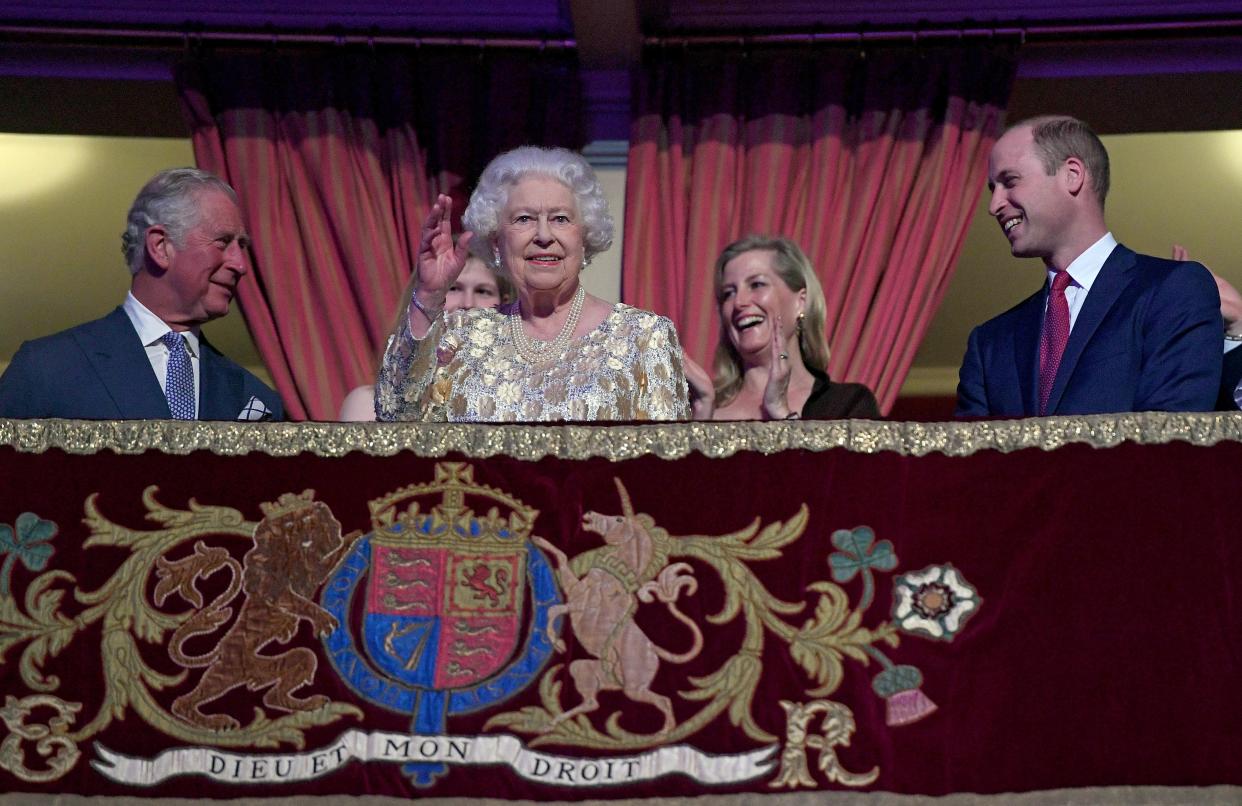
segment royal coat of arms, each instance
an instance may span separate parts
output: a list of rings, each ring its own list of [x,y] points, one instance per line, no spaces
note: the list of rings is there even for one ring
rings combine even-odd
[[[470,467],[442,463],[432,484],[412,485],[371,504],[375,531],[359,542],[327,586],[323,604],[344,626],[326,640],[331,659],[353,690],[376,705],[411,715],[414,734],[442,735],[448,715],[473,711],[505,699],[527,685],[549,656],[552,646],[541,630],[527,630],[527,643],[519,648],[525,617],[546,626],[549,607],[560,602],[547,562],[529,543],[531,526],[539,513],[502,492],[474,484]],[[355,597],[363,599],[362,640],[366,658],[359,655],[349,624],[351,605]],[[407,767],[416,782],[424,786],[445,768],[430,762]],[[470,500],[488,503],[488,511],[477,515]]]
[[[94,771],[119,785],[152,786],[175,776],[203,775],[219,785],[292,786],[347,769],[349,764],[400,763],[414,787],[432,787],[459,765],[505,765],[530,787],[617,787],[676,773],[705,786],[759,783],[764,788],[865,787],[879,781],[880,766],[855,773],[837,755],[859,728],[849,703],[835,700],[849,667],[874,664],[871,688],[884,702],[886,727],[897,728],[935,713],[918,667],[891,659],[902,633],[950,642],[979,608],[982,600],[957,567],[939,564],[895,577],[887,618],[865,625],[881,575],[898,567],[894,546],[864,526],[839,530],[790,552],[808,530],[807,505],[782,521],[754,521],[726,534],[674,535],[638,509],[620,477],[594,491],[608,502],[578,516],[573,534],[535,534],[540,512],[503,490],[477,483],[468,463],[440,462],[431,481],[409,485],[370,502],[370,528],[347,531],[311,489],[261,505],[262,520],[247,522],[239,510],[190,502],[188,511],[163,507],[150,487],[142,498],[157,528],[144,532],[108,520],[94,496],[87,500],[85,553],[101,548],[130,552],[103,586],[83,590],[72,573],[52,568],[58,526],[28,512],[0,530],[0,664],[24,644],[17,667],[24,695],[9,687],[0,716],[9,733],[0,742],[0,768],[24,782],[57,781],[80,763],[83,743],[92,742]],[[93,716],[44,667],[98,623],[104,691]],[[105,746],[105,730],[129,713],[173,743],[156,757],[128,755]],[[816,578],[782,599],[763,580],[791,560]],[[375,731],[366,718],[378,708],[409,719],[405,732]],[[779,690],[770,685],[768,660],[785,654]],[[729,752],[703,750],[721,729],[730,733]],[[329,745],[306,747],[336,724],[341,732]],[[24,748],[33,743],[45,763],[32,766]],[[474,730],[459,733],[453,723],[467,714]]]

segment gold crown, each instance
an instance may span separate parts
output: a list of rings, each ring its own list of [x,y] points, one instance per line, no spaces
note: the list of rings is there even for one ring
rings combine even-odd
[[[373,528],[379,533],[395,536],[399,532],[403,540],[412,536],[453,539],[454,535],[470,538],[474,544],[493,543],[513,544],[524,542],[529,536],[539,512],[501,490],[476,483],[473,478],[473,467],[463,462],[442,462],[435,465],[433,482],[409,485],[369,503]],[[467,505],[467,496],[503,506],[509,512],[505,517],[498,506],[491,506],[484,515],[476,515],[474,509]],[[418,499],[440,493],[440,500],[424,510]]]
[[[285,493],[279,496],[275,503],[265,502],[260,503],[260,508],[266,517],[277,517],[313,506],[315,491],[307,488],[300,496],[292,493]]]

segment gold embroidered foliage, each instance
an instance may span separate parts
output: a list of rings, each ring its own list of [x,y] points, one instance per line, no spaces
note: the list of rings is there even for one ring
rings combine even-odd
[[[861,626],[862,610],[851,609],[849,598],[838,585],[821,580],[808,586],[808,591],[822,593],[813,618],[807,620],[790,644],[791,657],[801,665],[820,686],[807,692],[812,697],[828,697],[839,687],[844,673],[843,658],[847,656],[865,665],[870,661],[865,648],[881,641],[894,648],[898,646],[897,629],[891,622],[885,622],[874,630]]]
[[[815,615],[799,629],[785,619],[803,612],[806,603],[784,601],[771,594],[750,566],[755,563],[782,559],[782,550],[797,541],[804,533],[809,515],[805,504],[786,522],[777,521],[760,528],[760,519],[729,535],[672,536],[647,514],[635,513],[619,481],[625,523],[642,531],[653,545],[648,570],[676,560],[691,560],[708,567],[720,578],[725,596],[720,611],[705,617],[710,625],[725,625],[740,617],[745,624],[740,646],[716,653],[724,662],[709,674],[689,678],[690,688],[678,693],[683,700],[703,705],[685,720],[652,733],[638,734],[622,728],[620,710],[607,716],[601,732],[584,712],[574,715],[562,705],[562,664],[547,670],[540,682],[540,704],[493,716],[484,727],[538,734],[531,742],[532,747],[549,742],[611,751],[629,750],[682,741],[701,730],[722,714],[754,741],[773,742],[778,737],[759,725],[754,716],[754,698],[764,671],[765,641],[769,634],[790,645],[791,654],[818,685],[806,694],[821,697],[840,685],[843,657],[868,663],[863,648],[874,641],[896,642],[891,625],[871,630],[861,626],[862,609],[851,609],[845,592],[829,581],[813,582],[808,589],[822,594]],[[576,578],[584,578],[595,569],[612,574],[601,558],[608,549],[597,548],[576,556],[568,566]],[[579,643],[589,648],[589,636],[578,635]],[[625,670],[625,659],[616,660],[619,675]],[[609,549],[619,545],[616,539],[609,539]]]
[[[65,593],[63,589],[50,587],[56,581],[73,582],[73,576],[63,571],[51,571],[40,576],[27,586],[24,598],[24,609],[12,595],[0,596],[0,662],[5,661],[9,649],[29,641],[18,663],[22,678],[29,688],[36,691],[55,691],[61,683],[55,675],[45,676],[41,668],[48,658],[56,656],[68,645],[79,628],[74,621],[58,611]]]
[[[162,733],[185,743],[223,747],[276,747],[285,742],[301,749],[305,743],[305,731],[349,716],[361,718],[361,710],[349,703],[325,702],[319,707],[270,718],[258,707],[250,724],[238,730],[212,730],[176,717],[157,701],[156,692],[183,684],[189,672],[165,674],[147,664],[144,654],[167,645],[168,636],[191,621],[200,611],[202,596],[194,584],[202,569],[216,561],[237,565],[220,546],[208,547],[201,540],[244,540],[251,546],[256,525],[233,508],[201,505],[191,499],[187,510],[168,509],[156,500],[157,487],[149,486],[142,495],[148,518],[159,526],[143,531],[112,522],[99,510],[97,493],[86,499],[84,523],[92,534],[82,545],[85,551],[102,547],[130,551],[100,588],[88,591],[78,586],[74,576],[62,570],[45,571],[28,585],[22,603],[8,595],[0,596],[0,657],[25,642],[19,667],[23,684],[40,694],[17,702],[11,696],[2,717],[11,731],[0,750],[0,764],[27,780],[51,780],[67,773],[80,757],[79,744],[99,734],[113,722],[133,714]],[[98,654],[104,686],[102,701],[92,720],[70,731],[83,703],[66,702],[50,695],[62,686],[58,677],[43,674],[42,666],[88,630],[101,636]],[[55,752],[45,778],[23,768],[21,750],[13,744],[32,731],[48,738],[47,752]],[[46,725],[25,726],[23,710],[33,705],[49,705],[60,713]],[[155,596],[166,605],[182,601],[190,608],[170,613],[147,600],[152,579],[156,577]],[[190,541],[195,541],[194,553],[173,562],[166,557]],[[82,609],[72,617],[61,612],[67,592]]]

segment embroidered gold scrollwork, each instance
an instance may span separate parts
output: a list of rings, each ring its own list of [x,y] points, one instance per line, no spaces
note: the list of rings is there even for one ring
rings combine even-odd
[[[0,716],[10,733],[0,743],[0,767],[22,780],[37,783],[51,781],[61,777],[75,765],[81,754],[76,743],[67,734],[68,728],[82,707],[81,703],[71,703],[49,694],[38,694],[19,699],[11,695],[6,696],[5,704],[0,710]],[[46,769],[36,770],[26,766],[23,742],[34,742],[37,753],[46,760]],[[49,708],[56,712],[45,724],[25,722],[35,710]]]
[[[843,704],[828,700],[816,700],[802,704],[781,699],[780,704],[786,714],[787,724],[785,745],[781,752],[779,775],[768,785],[773,788],[818,787],[810,772],[807,760],[807,747],[819,752],[817,765],[830,783],[839,783],[848,787],[864,787],[874,782],[879,774],[878,766],[865,773],[854,773],[844,768],[837,756],[836,746],[849,746],[850,736],[856,731],[856,723],[851,710]],[[820,726],[823,735],[811,735],[811,723],[817,714],[823,714]]]
[[[790,656],[814,683],[805,692],[814,699],[804,706],[782,701],[787,713],[786,748],[774,787],[817,787],[806,762],[807,748],[818,751],[818,767],[829,781],[852,787],[868,786],[878,778],[879,768],[861,774],[848,771],[838,760],[835,747],[846,745],[857,726],[849,707],[825,699],[841,686],[846,659],[865,664],[882,658],[875,645],[898,646],[896,627],[885,622],[870,628],[861,623],[873,594],[856,605],[839,585],[827,580],[812,582],[805,589],[821,595],[814,612],[795,621],[808,604],[782,600],[771,593],[753,570],[754,563],[781,559],[786,548],[804,536],[809,514],[805,504],[787,520],[764,523],[759,519],[731,534],[675,536],[658,526],[650,515],[636,512],[625,488],[618,478],[621,515],[584,514],[583,530],[601,533],[605,545],[569,558],[549,542],[535,538],[532,542],[551,557],[567,603],[549,611],[548,640],[556,648],[565,645],[554,631],[574,632],[579,656],[569,665],[552,665],[540,680],[540,703],[494,716],[483,726],[535,734],[530,746],[553,743],[611,751],[630,750],[685,741],[723,715],[749,738],[765,743],[777,741],[755,718],[755,702],[771,640],[788,646]],[[709,625],[720,626],[739,619],[745,627],[739,647],[716,653],[723,661],[713,672],[688,678],[689,685],[677,693],[683,701],[700,705],[680,722],[655,680],[659,662],[680,660],[634,627],[633,613],[645,600],[639,593],[666,569],[685,569],[678,577],[692,582],[703,576],[704,567],[721,579],[725,598],[719,611],[705,616]],[[619,711],[609,714],[598,728],[590,713],[602,706],[595,693],[616,688],[641,707],[653,706],[664,714],[663,727],[649,734],[624,730]],[[873,546],[851,531],[852,547],[872,548],[858,563],[888,568],[887,544]],[[812,735],[811,722],[821,714],[822,735]],[[589,606],[576,607],[574,598],[586,592]]]
[[[726,600],[720,612],[707,618],[713,624],[724,624],[742,615],[747,626],[742,645],[716,671],[701,677],[690,677],[693,690],[681,692],[681,698],[704,703],[694,715],[679,723],[672,719],[667,697],[648,687],[655,668],[650,658],[632,658],[623,665],[612,660],[615,653],[608,645],[599,645],[597,657],[610,659],[598,666],[600,673],[576,663],[584,679],[574,679],[575,690],[583,703],[568,709],[561,704],[561,665],[554,666],[540,679],[541,705],[499,714],[484,726],[539,734],[530,744],[556,743],[609,750],[636,749],[686,740],[722,714],[756,741],[771,742],[777,738],[760,727],[753,717],[752,702],[760,680],[765,628],[789,641],[797,630],[779,616],[797,614],[805,605],[781,600],[771,595],[746,564],[748,560],[780,557],[779,548],[798,539],[805,528],[808,510],[804,506],[787,522],[775,522],[761,530],[759,519],[737,533],[717,536],[672,536],[645,513],[635,512],[625,487],[617,480],[623,515],[588,513],[585,517],[604,538],[605,546],[578,555],[566,564],[566,557],[558,559],[562,586],[580,574],[615,580],[616,595],[634,600],[611,620],[612,629],[630,631],[634,646],[648,647],[653,656],[661,653],[632,629],[629,610],[644,601],[639,592],[668,568],[690,570],[689,564],[669,560],[694,559],[708,566],[726,582]],[[620,711],[607,716],[604,732],[593,726],[583,711],[590,709],[596,684],[587,680],[585,673],[599,680],[599,689],[619,688],[665,713],[664,725],[656,732],[641,734],[628,731],[620,726]],[[580,644],[592,643],[592,631],[574,627]],[[678,572],[677,579],[691,580],[695,577]],[[669,580],[671,587],[681,588],[685,583]],[[603,617],[607,611],[594,609],[594,616]],[[701,646],[701,635],[693,644]]]
[[[147,665],[141,645],[167,646],[170,634],[191,625],[204,604],[194,582],[201,574],[193,569],[214,557],[223,558],[223,566],[238,566],[221,546],[209,550],[198,538],[242,538],[253,543],[257,525],[232,508],[202,505],[191,499],[188,510],[171,509],[157,502],[153,485],[142,493],[149,518],[160,526],[146,532],[111,522],[98,510],[96,494],[86,499],[84,522],[91,532],[82,549],[105,547],[129,550],[129,554],[98,589],[84,591],[70,573],[51,569],[28,584],[22,606],[14,596],[0,595],[0,661],[7,649],[26,642],[19,664],[23,683],[38,694],[18,700],[11,696],[0,713],[11,734],[0,744],[0,765],[27,781],[52,781],[64,775],[81,757],[77,745],[100,733],[131,710],[148,724],[167,735],[188,743],[229,747],[275,747],[285,742],[303,748],[305,730],[349,716],[361,718],[361,710],[351,704],[318,699],[277,701],[273,707],[291,712],[272,717],[256,706],[253,721],[232,731],[195,723],[169,712],[157,699],[156,692],[181,685],[189,676],[188,668],[169,675]],[[92,719],[71,732],[69,728],[82,704],[64,702],[50,693],[58,689],[61,681],[42,667],[95,624],[102,626],[99,652],[104,696]],[[148,602],[151,579],[161,573],[160,603],[174,594],[191,607],[173,614]],[[35,741],[40,754],[49,757],[47,770],[31,771],[24,764],[21,741]],[[46,725],[24,725],[31,709],[44,705],[58,710]],[[169,563],[165,555],[190,541],[197,541],[191,557]],[[84,609],[70,617],[60,611],[67,591]],[[183,565],[189,569],[178,577],[169,573]],[[307,674],[291,682],[310,682]],[[308,609],[307,618],[318,615]],[[329,626],[317,624],[321,632]]]
[[[793,656],[820,685],[808,694],[825,698],[840,685],[843,656],[867,663],[866,647],[875,642],[897,643],[891,625],[868,629],[861,626],[862,610],[850,608],[847,595],[832,582],[820,581],[809,587],[824,594],[816,614],[800,629],[788,619],[804,611],[805,603],[784,601],[771,594],[751,568],[753,562],[780,559],[783,549],[804,535],[809,513],[805,504],[791,518],[762,526],[759,518],[734,534],[674,536],[658,526],[649,514],[635,512],[625,488],[617,479],[623,515],[607,517],[589,512],[583,522],[606,521],[633,536],[605,535],[605,545],[568,560],[555,549],[561,582],[588,588],[592,573],[615,589],[622,600],[630,588],[634,594],[671,562],[688,570],[693,567],[677,560],[692,560],[712,570],[724,584],[725,598],[721,610],[706,619],[717,626],[740,618],[746,627],[740,644],[715,671],[689,679],[690,689],[680,692],[681,699],[703,704],[681,723],[671,719],[666,697],[647,686],[656,664],[650,659],[615,659],[601,666],[598,675],[587,660],[574,661],[570,674],[580,704],[569,708],[562,704],[563,665],[552,666],[540,681],[541,704],[497,715],[484,726],[537,734],[531,746],[550,742],[608,750],[634,749],[683,741],[723,714],[753,740],[772,743],[777,737],[762,728],[754,717],[754,699],[762,676],[765,642],[769,634],[789,645]],[[608,716],[601,732],[585,714],[596,706],[595,690],[621,688],[632,699],[638,698],[664,711],[664,727],[654,733],[638,734],[621,728],[619,711]],[[608,645],[591,649],[593,630],[630,630],[631,609],[609,623],[588,627],[585,618],[575,625],[571,600],[567,618],[583,651],[602,658],[617,655]],[[594,606],[587,615],[597,623],[607,611]],[[648,647],[636,634],[633,646]],[[640,607],[637,595],[629,608]]]

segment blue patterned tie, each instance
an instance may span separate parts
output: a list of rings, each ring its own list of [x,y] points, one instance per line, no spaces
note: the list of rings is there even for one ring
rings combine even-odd
[[[168,349],[168,358],[165,391],[172,417],[181,420],[194,420],[195,416],[194,378],[189,354],[186,348],[184,338],[180,333],[170,331],[160,338]]]

